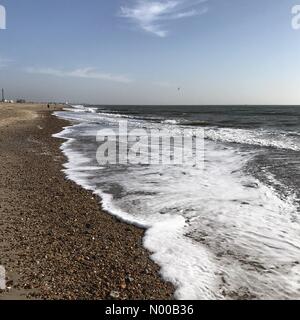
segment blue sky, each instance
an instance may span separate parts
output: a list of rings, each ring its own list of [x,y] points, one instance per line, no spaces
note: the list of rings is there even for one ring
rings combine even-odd
[[[300,104],[300,30],[293,30],[291,26],[292,15],[291,10],[300,0],[138,0],[0,0],[0,4],[6,8],[7,30],[0,30],[0,86],[5,87],[8,96],[12,98],[24,98],[32,100],[53,100],[107,104]]]

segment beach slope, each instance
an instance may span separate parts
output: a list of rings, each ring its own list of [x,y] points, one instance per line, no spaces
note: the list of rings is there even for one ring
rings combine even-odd
[[[0,299],[172,299],[174,290],[172,285],[163,281],[159,275],[159,268],[149,258],[150,254],[142,246],[144,231],[133,226],[122,223],[112,216],[102,211],[99,204],[100,200],[74,183],[66,179],[62,171],[63,165],[66,161],[59,148],[62,141],[51,136],[55,133],[60,132],[68,123],[53,116],[52,112],[62,107],[53,105],[49,111],[45,105],[28,105],[0,104],[0,143],[1,149],[0,168],[0,264],[6,268],[8,290],[0,292]]]

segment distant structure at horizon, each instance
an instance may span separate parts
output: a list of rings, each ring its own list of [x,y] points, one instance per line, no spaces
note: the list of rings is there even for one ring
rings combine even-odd
[[[2,100],[1,98],[0,102],[5,103],[14,103],[14,100],[9,100],[5,99],[5,97],[4,88],[2,88]]]

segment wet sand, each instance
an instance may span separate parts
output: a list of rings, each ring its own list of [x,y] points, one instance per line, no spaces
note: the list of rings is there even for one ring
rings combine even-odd
[[[59,149],[62,140],[53,138],[52,134],[60,132],[68,123],[55,117],[50,113],[62,106],[51,107],[50,112],[45,105],[12,105],[0,104],[0,144],[1,148],[0,169],[0,265],[6,266],[8,290],[0,292],[0,299],[172,299],[174,290],[172,285],[163,281],[159,275],[159,267],[151,261],[150,254],[142,246],[144,230],[123,223],[107,213],[101,210],[100,199],[65,178],[62,172],[63,164],[66,160]]]

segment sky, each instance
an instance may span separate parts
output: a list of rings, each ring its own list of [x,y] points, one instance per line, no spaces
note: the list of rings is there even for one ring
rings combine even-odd
[[[300,104],[300,31],[292,28],[292,7],[299,4],[299,0],[132,0],[0,0],[0,6],[6,10],[6,30],[0,30],[0,87],[5,87],[6,97],[12,99],[22,98],[34,101],[68,101],[72,103],[112,104],[191,104],[195,105],[222,104]]]

